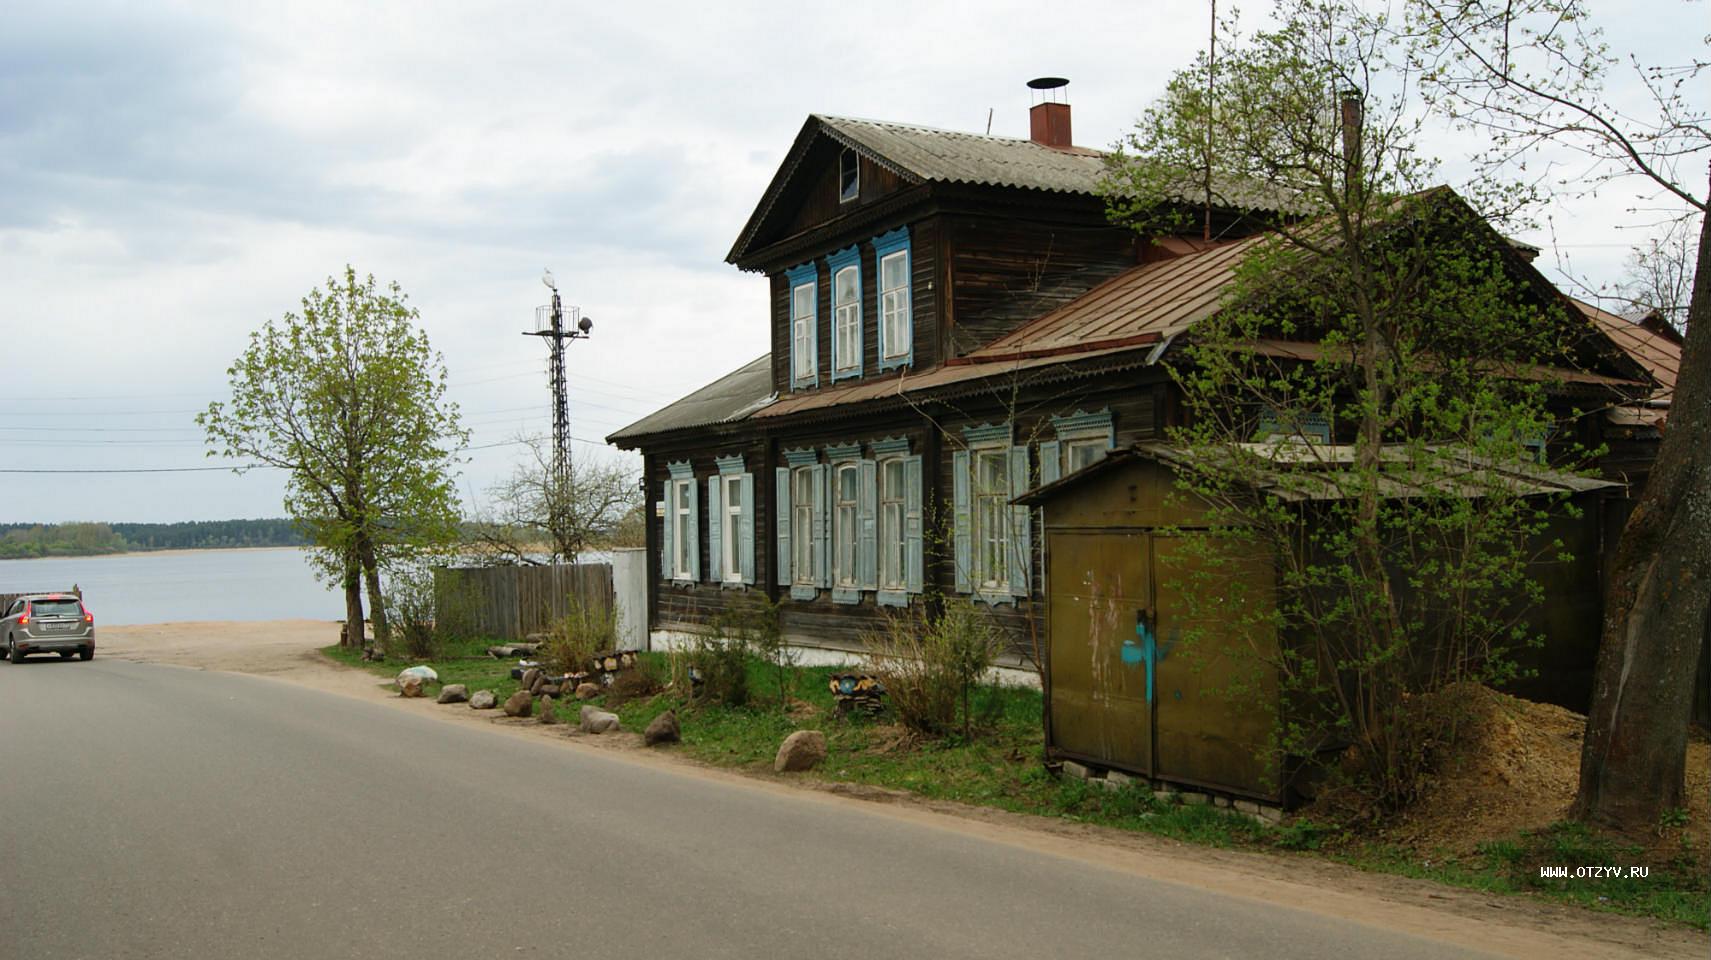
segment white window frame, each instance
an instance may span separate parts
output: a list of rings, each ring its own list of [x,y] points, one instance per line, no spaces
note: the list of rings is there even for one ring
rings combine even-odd
[[[689,554],[694,539],[691,535],[690,526],[695,521],[689,504],[691,487],[695,481],[691,478],[676,478],[671,481],[671,494],[669,508],[674,537],[673,578],[677,580],[694,580],[693,559]]]
[[[904,456],[881,457],[877,462],[877,510],[878,587],[882,591],[905,592],[908,574],[907,541],[906,525],[907,521],[907,476]],[[896,472],[895,490],[888,481],[888,474],[894,468]]]
[[[743,474],[723,474],[720,478],[723,511],[721,535],[722,539],[721,548],[723,556],[723,582],[743,584],[741,523],[742,513],[742,486]]]
[[[1068,436],[1060,438],[1060,446],[1062,474],[1067,475],[1103,459],[1109,452],[1108,433],[1102,432]],[[1092,450],[1093,455],[1082,464],[1076,465],[1076,451]]]
[[[857,461],[840,461],[831,466],[831,515],[833,587],[845,590],[859,589],[859,537],[860,469]],[[844,481],[846,475],[849,479],[848,499],[846,499]]]
[[[883,255],[876,266],[880,284],[880,293],[882,360],[895,360],[909,356],[912,346],[910,302],[909,251],[906,247]],[[901,261],[899,284],[885,286],[886,264]]]
[[[815,546],[813,532],[813,503],[814,465],[804,465],[791,468],[791,543],[792,563],[791,580],[794,585],[817,588],[819,582],[814,568]]]
[[[832,275],[834,322],[834,344],[835,370],[840,373],[859,372],[862,357],[860,268],[858,262],[838,268]],[[851,294],[847,300],[842,280],[846,275],[850,277]]]
[[[794,284],[791,288],[792,373],[793,382],[814,381],[817,361],[814,339],[815,311],[814,307],[816,280]]]
[[[970,578],[977,594],[1007,594],[1009,590],[1010,497],[1010,450],[1008,444],[975,446],[970,449],[970,475],[969,497],[973,572]],[[983,469],[989,460],[996,462],[998,486],[995,490],[987,488]]]

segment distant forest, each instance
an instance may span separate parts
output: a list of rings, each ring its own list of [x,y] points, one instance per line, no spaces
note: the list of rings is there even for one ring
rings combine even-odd
[[[0,524],[0,559],[98,555],[133,551],[246,547],[301,546],[304,540],[289,519],[269,519],[179,522],[175,523],[109,523],[87,522],[56,524]]]

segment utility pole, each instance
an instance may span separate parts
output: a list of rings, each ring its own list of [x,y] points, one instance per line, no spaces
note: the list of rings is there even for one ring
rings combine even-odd
[[[566,368],[564,353],[566,340],[587,339],[593,325],[590,318],[578,317],[579,311],[574,305],[570,309],[573,326],[567,330],[560,294],[551,270],[546,270],[541,281],[552,292],[551,305],[538,307],[536,313],[536,330],[523,335],[540,337],[549,342],[550,360],[550,380],[553,397],[554,442],[548,503],[549,529],[556,551],[564,552],[568,546],[572,480]],[[574,563],[574,556],[564,558]]]

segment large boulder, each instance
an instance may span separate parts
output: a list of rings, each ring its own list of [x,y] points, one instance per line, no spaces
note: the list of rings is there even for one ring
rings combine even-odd
[[[420,665],[407,668],[400,672],[399,677],[410,676],[416,676],[421,678],[425,682],[437,682],[439,678],[436,671],[432,668],[425,665]]]
[[[555,710],[555,700],[551,697],[542,697],[539,701],[538,723],[545,725],[554,725],[560,722]]]
[[[531,716],[533,709],[533,697],[527,690],[519,690],[510,696],[503,705],[503,711],[507,716],[520,718]]]
[[[490,690],[477,690],[470,697],[469,704],[472,709],[482,710],[494,709],[498,703],[496,695]]]
[[[621,730],[620,718],[615,714],[602,710],[590,705],[582,705],[580,712],[580,721],[579,728],[583,733],[601,734]]]
[[[587,700],[599,696],[603,689],[597,684],[590,682],[583,682],[576,687],[574,693],[575,697],[579,700]]]
[[[796,731],[784,739],[775,758],[775,772],[793,772],[810,770],[819,765],[827,756],[827,742],[823,733],[815,730]]]
[[[535,685],[542,677],[543,673],[538,667],[531,667],[524,671],[520,679],[520,685],[523,690],[529,690],[533,696],[533,689]]]
[[[444,704],[461,703],[469,700],[469,693],[465,684],[449,684],[443,687],[437,699],[437,703]]]
[[[401,696],[407,698],[415,698],[423,696],[424,681],[420,676],[408,674],[401,674],[397,681]]]
[[[681,741],[681,733],[679,724],[674,710],[668,710],[655,718],[647,727],[644,732],[644,741],[647,745],[652,746],[664,743],[673,743]]]

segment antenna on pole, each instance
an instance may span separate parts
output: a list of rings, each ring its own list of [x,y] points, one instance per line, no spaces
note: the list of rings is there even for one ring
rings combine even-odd
[[[579,317],[579,307],[570,307],[570,329],[566,328],[564,309],[554,275],[548,268],[540,280],[552,293],[550,304],[536,307],[536,330],[523,333],[549,341],[550,362],[549,370],[553,404],[554,439],[551,484],[553,493],[548,497],[549,531],[553,538],[555,550],[564,550],[570,538],[569,516],[571,485],[572,480],[566,368],[564,354],[566,340],[587,339],[594,323],[588,317]]]

